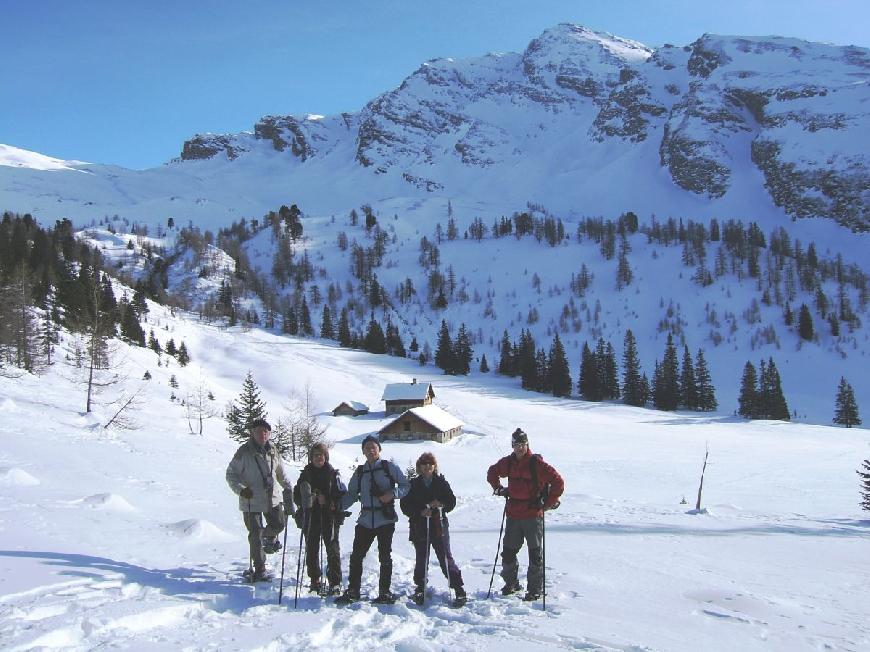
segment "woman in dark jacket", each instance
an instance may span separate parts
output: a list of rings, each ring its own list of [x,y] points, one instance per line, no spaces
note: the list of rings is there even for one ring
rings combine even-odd
[[[448,482],[438,471],[437,462],[433,454],[428,452],[422,454],[416,462],[416,470],[418,475],[411,480],[409,493],[400,501],[402,512],[409,517],[409,538],[415,547],[416,561],[414,573],[415,591],[412,598],[417,604],[423,604],[428,550],[427,540],[434,550],[440,566],[456,596],[453,606],[463,606],[467,599],[461,574],[451,552],[448,524],[446,513],[455,508],[456,498]]]
[[[337,470],[329,464],[329,449],[324,443],[317,443],[309,450],[309,462],[303,469],[294,489],[294,500],[300,508],[297,512],[297,525],[304,530],[306,545],[306,564],[312,592],[323,593],[321,573],[320,544],[322,539],[326,552],[328,587],[325,592],[330,595],[340,594],[341,577],[339,531],[345,516],[338,505],[346,490]]]

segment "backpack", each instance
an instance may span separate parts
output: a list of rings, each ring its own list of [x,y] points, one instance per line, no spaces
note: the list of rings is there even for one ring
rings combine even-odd
[[[542,456],[539,454],[532,454],[529,466],[533,486],[538,490],[537,494],[529,499],[529,505],[535,508],[541,508],[549,495],[550,489],[550,483],[545,484],[544,486],[538,489],[538,480],[537,465],[539,461],[542,461]],[[515,460],[512,454],[509,458],[509,467],[508,471],[510,475],[511,468]]]
[[[373,509],[380,509],[386,518],[391,519],[397,519],[397,514],[395,508],[395,499],[389,503],[376,506]],[[380,468],[386,476],[390,484],[390,488],[394,489],[397,484],[396,480],[390,472],[388,464],[385,460],[381,460],[383,465]],[[366,473],[374,473],[374,469],[370,471],[365,471],[365,464],[361,464],[355,470],[354,475],[359,475],[359,482],[362,483],[362,475]],[[371,509],[365,506],[364,509]],[[374,481],[372,474],[372,483]]]

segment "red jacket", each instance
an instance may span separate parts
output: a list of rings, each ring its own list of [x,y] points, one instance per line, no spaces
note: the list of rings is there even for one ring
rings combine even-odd
[[[500,487],[500,478],[507,477],[509,497],[507,507],[507,517],[521,519],[543,516],[543,510],[554,506],[564,491],[564,482],[559,473],[539,456],[536,463],[537,488],[533,485],[530,464],[533,455],[530,449],[526,455],[518,460],[513,454],[502,458],[488,469],[487,480],[495,491]],[[533,500],[539,496],[542,489],[547,483],[551,484],[551,490],[542,510]]]

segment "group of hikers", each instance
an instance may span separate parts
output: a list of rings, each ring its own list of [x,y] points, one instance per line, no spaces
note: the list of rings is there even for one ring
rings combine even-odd
[[[321,442],[313,445],[294,488],[277,449],[270,441],[271,427],[263,418],[252,422],[249,440],[237,450],[226,470],[226,482],[239,498],[239,506],[248,534],[250,564],[246,577],[250,582],[271,581],[272,575],[266,568],[266,555],[282,550],[279,536],[286,526],[288,512],[293,516],[305,541],[306,570],[310,581],[309,590],[322,595],[335,595],[335,604],[350,604],[360,600],[363,561],[372,544],[377,540],[380,569],[376,603],[395,603],[396,597],[392,592],[392,542],[398,517],[395,501],[409,521],[409,538],[415,549],[414,592],[411,598],[416,604],[424,603],[430,553],[432,549],[455,597],[453,606],[465,606],[467,598],[462,576],[451,550],[447,513],[456,506],[456,497],[432,453],[424,452],[416,461],[416,474],[410,481],[397,465],[381,457],[382,448],[379,439],[369,434],[361,443],[365,462],[357,467],[346,487],[329,460],[329,448]],[[504,585],[500,592],[506,596],[520,591],[518,553],[525,542],[528,546],[529,567],[524,601],[537,601],[542,595],[544,587],[543,547],[544,543],[544,511],[557,507],[565,485],[557,471],[529,448],[528,435],[518,428],[511,435],[513,452],[489,467],[486,477],[495,494],[506,498],[502,522],[504,537],[501,573]],[[357,501],[361,506],[355,528],[346,589],[342,594],[339,532],[348,510]],[[326,553],[326,584],[322,578],[321,545]]]

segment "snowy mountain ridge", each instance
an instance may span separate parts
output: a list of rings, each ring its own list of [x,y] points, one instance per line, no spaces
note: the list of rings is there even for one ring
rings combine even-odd
[[[379,95],[358,112],[329,116],[265,116],[246,134],[197,134],[182,145],[180,157],[157,169],[133,171],[110,166],[70,166],[92,173],[73,177],[25,169],[0,168],[0,206],[49,218],[62,215],[86,219],[105,213],[159,224],[169,215],[212,228],[243,216],[257,216],[283,203],[297,202],[309,213],[324,214],[405,196],[409,202],[451,199],[504,212],[535,202],[563,215],[635,213],[702,217],[731,216],[779,222],[798,217],[825,217],[855,232],[869,228],[867,149],[870,126],[870,54],[866,48],[828,45],[778,37],[703,36],[687,47],[664,46],[654,50],[633,41],[565,24],[546,30],[521,53],[495,54],[461,60],[437,59],[424,63],[397,88]]]

